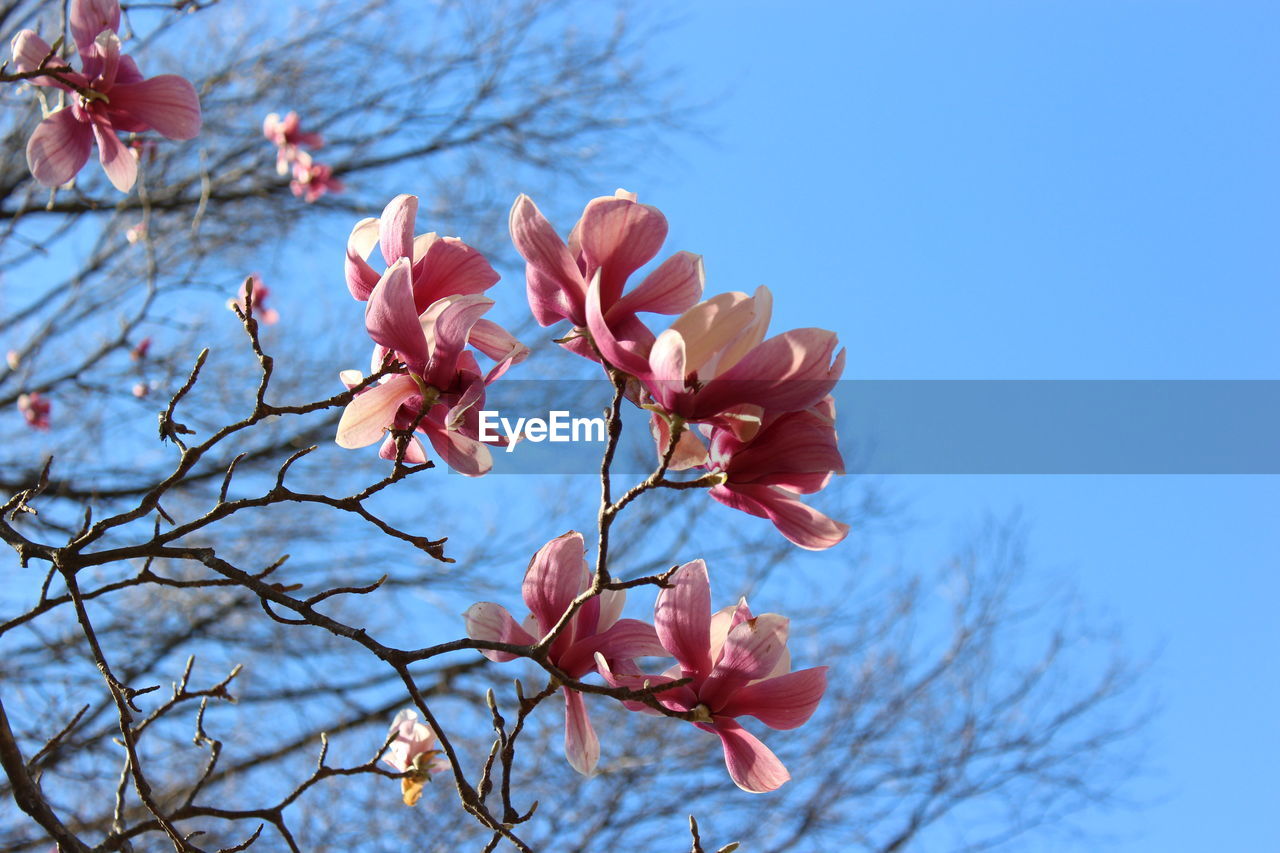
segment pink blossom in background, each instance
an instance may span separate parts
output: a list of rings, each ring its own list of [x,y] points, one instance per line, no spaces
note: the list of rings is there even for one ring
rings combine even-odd
[[[476,603],[464,613],[468,635],[473,639],[532,646],[552,628],[568,610],[571,601],[591,587],[591,575],[585,560],[585,545],[581,534],[572,530],[544,545],[533,557],[525,575],[522,594],[531,614],[519,625],[503,606],[487,602]],[[653,626],[635,619],[618,619],[625,602],[625,590],[607,590],[587,601],[571,618],[567,627],[549,647],[548,661],[576,681],[596,669],[597,657],[615,665],[631,668],[635,657],[666,655]],[[565,753],[569,763],[580,773],[590,776],[599,760],[600,747],[581,694],[564,687],[566,707]],[[502,651],[482,651],[485,656],[496,662],[510,661],[516,656]]]
[[[817,550],[829,548],[844,540],[850,530],[848,525],[834,520],[800,501],[798,495],[816,493],[826,486],[834,474],[844,474],[844,466],[835,428],[835,403],[828,395],[814,407],[802,411],[766,416],[758,432],[745,441],[731,429],[708,428],[711,440],[706,469],[722,474],[723,481],[709,490],[710,496],[723,504],[759,517],[768,518],[787,539],[802,548]]]
[[[344,191],[345,187],[343,182],[333,177],[331,166],[314,163],[311,157],[305,152],[298,152],[293,162],[293,178],[290,183],[290,188],[293,195],[303,197],[306,203],[312,203],[328,192],[338,193]]]
[[[131,360],[138,361],[145,359],[149,353],[150,348],[153,340],[148,336],[143,338],[131,349],[130,354]]]
[[[28,394],[20,394],[17,400],[17,408],[31,428],[44,431],[49,429],[51,425],[50,417],[51,409],[51,402],[36,391]]]
[[[131,244],[135,244],[146,238],[147,232],[146,223],[140,222],[129,227],[125,233],[126,240]]]
[[[827,666],[791,671],[787,648],[788,620],[776,614],[753,615],[745,601],[711,614],[709,581],[704,561],[698,560],[683,565],[671,578],[671,586],[660,591],[655,609],[655,626],[658,639],[678,663],[662,675],[646,675],[631,667],[616,667],[600,657],[598,669],[610,684],[635,688],[666,683],[688,676],[692,682],[654,694],[658,701],[671,710],[694,713],[694,725],[721,738],[727,768],[734,783],[747,792],[761,793],[777,789],[791,777],[774,753],[739,724],[737,718],[750,715],[771,728],[782,730],[798,728],[810,719],[825,692]],[[624,703],[634,710],[657,713],[639,702]]]
[[[277,171],[281,176],[287,174],[291,164],[297,159],[302,145],[316,150],[324,146],[324,140],[319,134],[301,131],[299,115],[291,110],[283,119],[276,113],[270,113],[265,117],[263,125],[263,135],[277,147]]]
[[[264,285],[260,276],[255,273],[250,276],[253,281],[253,291],[251,300],[253,311],[253,316],[261,323],[272,325],[278,322],[279,316],[278,311],[265,307],[265,300],[270,296],[270,289]],[[237,296],[227,301],[227,308],[234,311],[237,307],[243,313],[248,314],[249,304],[248,281],[241,283]]]
[[[17,350],[9,349],[6,354],[6,363],[10,370],[17,370],[21,363],[21,355]]]
[[[132,387],[131,392],[135,397],[141,399],[146,397],[150,392],[150,388],[145,382],[138,382]]]
[[[589,289],[596,284],[601,327],[616,347],[646,357],[654,335],[637,317],[638,312],[677,314],[694,304],[702,294],[704,276],[700,257],[688,252],[676,252],[645,278],[632,292],[623,294],[628,277],[658,254],[668,230],[666,218],[654,207],[637,203],[635,194],[620,189],[612,196],[590,200],[565,242],[528,196],[518,196],[510,215],[510,231],[515,246],[526,261],[527,294],[534,317],[543,327],[568,319],[575,328],[563,345],[579,355],[598,360],[587,338]]]
[[[400,710],[389,729],[395,736],[381,760],[397,772],[413,774],[402,780],[402,791],[405,804],[411,806],[416,804],[420,798],[423,785],[431,776],[449,769],[449,763],[436,747],[436,735],[430,726],[419,721],[418,713],[411,709]]]
[[[58,71],[74,88],[52,78],[36,77],[30,82],[67,91],[71,104],[50,114],[35,128],[26,148],[28,164],[33,176],[45,186],[57,187],[72,179],[85,166],[95,142],[104,171],[116,189],[126,193],[137,180],[137,160],[116,134],[153,130],[172,140],[188,140],[199,134],[201,119],[198,97],[188,80],[173,74],[144,79],[133,60],[120,52],[118,3],[99,0],[72,0],[69,23],[80,57],[81,69],[78,73],[56,57],[43,66]],[[51,53],[51,46],[30,29],[17,33],[11,47],[15,71],[36,71]]]

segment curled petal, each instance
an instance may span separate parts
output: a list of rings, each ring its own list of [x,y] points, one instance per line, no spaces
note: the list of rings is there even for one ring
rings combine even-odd
[[[497,363],[485,377],[485,384],[490,384],[502,375],[511,366],[525,360],[530,353],[529,349],[501,326],[484,318],[479,318],[472,327],[468,340],[471,345]]]
[[[750,684],[735,691],[716,713],[727,717],[754,716],[767,726],[776,729],[793,729],[807,722],[816,709],[826,689],[828,668],[824,666],[796,671]]]
[[[411,377],[400,374],[357,395],[353,401],[347,405],[339,422],[336,443],[344,448],[356,448],[366,446],[379,440],[384,432],[393,425],[396,413],[406,398],[420,393],[418,387]]]
[[[651,340],[639,342],[619,338],[605,317],[605,308],[602,303],[601,274],[598,270],[589,284],[586,306],[586,322],[596,347],[607,361],[630,375],[644,377],[649,374],[649,365],[646,359],[647,351],[653,345]]]
[[[28,143],[26,153],[29,167],[36,180],[48,187],[60,186],[73,178],[88,160],[92,147],[93,133],[88,125],[77,120],[71,108],[67,107],[52,113],[37,126]]]
[[[624,198],[597,198],[587,205],[576,231],[587,271],[598,269],[602,272],[601,288],[603,304],[607,310],[619,300],[628,276],[655,256],[665,239],[668,228],[665,217],[656,208]]]
[[[705,563],[699,559],[683,565],[671,578],[671,586],[660,590],[655,607],[655,628],[662,645],[677,659],[686,675],[705,677],[712,670],[709,656],[710,640],[710,590]]]
[[[832,519],[802,502],[792,494],[777,487],[752,485],[733,486],[719,485],[709,489],[710,496],[723,504],[761,518],[768,518],[789,541],[808,550],[824,550],[842,542],[849,532],[849,525]]]
[[[586,776],[592,775],[599,760],[600,750],[598,739],[589,719],[582,694],[564,687],[566,710],[565,753],[570,765],[579,773]]]
[[[750,793],[763,793],[775,790],[791,778],[784,765],[764,744],[731,719],[716,718],[711,726],[703,725],[699,726],[715,732],[721,739],[727,768],[734,783],[741,789]]]
[[[701,256],[683,251],[672,255],[642,281],[640,285],[622,297],[610,310],[610,314],[645,312],[664,314],[679,314],[694,305],[702,295],[705,281],[705,274]]]
[[[841,350],[832,360],[838,342],[834,332],[814,328],[789,330],[765,341],[748,353],[730,369],[708,383],[699,396],[699,416],[708,416],[743,403],[752,403],[777,412],[797,411],[815,406],[828,395],[843,371],[845,351]]]
[[[507,610],[500,605],[488,602],[481,602],[473,605],[463,614],[468,637],[475,640],[520,645],[532,645],[536,640],[526,630],[516,623]],[[495,650],[482,650],[482,655],[495,662],[505,662],[514,659],[517,655]]]
[[[544,327],[566,318],[580,326],[585,325],[584,302],[586,289],[582,274],[564,242],[528,196],[521,194],[511,209],[509,223],[512,241],[527,263],[527,284],[530,307],[537,322]]]
[[[607,662],[629,662],[638,657],[666,656],[667,652],[658,639],[653,625],[634,619],[622,619],[613,624],[607,631],[580,639],[571,646],[558,658],[558,665],[573,678],[580,678],[596,667],[596,654],[602,655]]]
[[[346,282],[353,297],[360,301],[365,301],[379,281],[380,277],[366,261],[373,248],[379,241],[379,220],[372,218],[366,218],[359,221],[353,229],[347,243],[345,266]]]
[[[418,200],[416,196],[401,194],[392,199],[382,212],[379,222],[379,235],[382,254],[388,265],[393,264],[402,257],[409,257],[412,261],[413,229],[418,207]]]

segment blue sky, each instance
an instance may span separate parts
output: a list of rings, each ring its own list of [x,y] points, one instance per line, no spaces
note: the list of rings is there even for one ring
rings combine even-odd
[[[651,46],[655,59],[683,65],[684,89],[696,97],[724,96],[702,114],[713,143],[677,139],[668,160],[642,163],[616,181],[663,209],[673,225],[669,246],[703,253],[712,291],[771,286],[776,298],[775,328],[817,324],[837,329],[849,351],[847,377],[897,379],[1280,379],[1280,261],[1275,250],[1280,221],[1280,7],[1273,3],[1110,0],[1103,2],[864,2],[700,2]],[[921,476],[886,478],[920,522],[907,547],[922,559],[943,554],[967,523],[1020,507],[1031,524],[1031,556],[1039,572],[1077,584],[1090,608],[1119,622],[1134,653],[1159,652],[1152,679],[1166,709],[1151,729],[1151,775],[1130,792],[1151,805],[1146,811],[1092,816],[1083,827],[1105,834],[1121,851],[1280,850],[1274,774],[1280,755],[1277,599],[1280,546],[1280,477],[1170,476]]]

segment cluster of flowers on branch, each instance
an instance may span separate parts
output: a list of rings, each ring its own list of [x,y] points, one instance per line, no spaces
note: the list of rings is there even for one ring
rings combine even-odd
[[[26,149],[27,162],[34,177],[45,186],[57,187],[71,180],[86,163],[95,142],[98,148],[100,162],[111,183],[122,192],[128,192],[136,182],[138,157],[116,134],[153,130],[172,140],[188,140],[199,134],[202,116],[196,91],[187,80],[172,73],[144,79],[132,57],[122,53],[118,34],[121,12],[117,0],[72,0],[67,21],[80,58],[80,71],[74,70],[57,55],[57,50],[32,30],[21,30],[12,41],[11,52],[17,79],[27,79],[35,85],[61,90],[72,102],[48,114],[33,132]]]
[[[371,373],[385,373],[376,384],[361,391],[345,409],[337,430],[337,444],[352,449],[383,440],[380,452],[384,458],[419,464],[426,463],[426,452],[413,433],[424,434],[437,453],[452,469],[469,476],[482,476],[492,468],[491,452],[479,438],[479,411],[484,408],[485,388],[530,352],[503,327],[482,317],[495,302],[482,294],[500,279],[483,255],[458,239],[430,233],[414,236],[418,198],[400,194],[389,203],[379,219],[367,218],[357,223],[349,239],[346,256],[346,282],[353,298],[366,302],[365,325],[373,344]],[[375,244],[379,246],[387,268],[379,275],[367,261]],[[365,379],[358,370],[343,371],[341,378],[350,389]],[[470,346],[495,362],[487,372],[482,370]]]
[[[793,729],[805,723],[816,709],[826,688],[826,666],[791,672],[787,642],[788,620],[776,614],[753,616],[745,600],[712,614],[707,569],[701,559],[675,569],[657,599],[654,624],[619,618],[626,592],[610,588],[590,596],[591,581],[581,534],[572,531],[544,545],[533,558],[524,579],[523,596],[531,615],[520,625],[500,604],[477,602],[464,615],[471,639],[537,648],[540,638],[552,637],[545,660],[575,684],[594,671],[615,687],[652,691],[656,704],[624,699],[624,705],[635,712],[662,713],[663,709],[719,736],[731,779],[742,789],[755,794],[775,790],[791,777],[772,751],[737,722],[737,717],[752,716],[774,729]],[[590,722],[581,692],[567,683],[562,688],[566,704],[565,753],[570,765],[585,776],[594,771],[600,755],[598,738]],[[635,660],[646,657],[674,657],[678,663],[660,675],[644,674]],[[488,649],[484,656],[498,662],[515,659],[512,653]],[[584,603],[574,612],[573,603],[585,595]]]
[[[699,467],[708,473],[698,482],[710,488],[710,496],[724,504],[770,521],[792,542],[806,549],[826,549],[844,540],[849,528],[801,502],[797,495],[818,492],[844,467],[837,443],[834,401],[829,394],[843,371],[844,355],[833,332],[814,328],[796,329],[766,338],[773,300],[768,288],[760,287],[753,296],[738,292],[723,293],[702,301],[704,271],[700,257],[683,251],[670,256],[630,292],[625,292],[627,277],[656,256],[667,234],[667,220],[655,207],[639,204],[634,194],[619,190],[614,196],[591,200],[565,242],[527,196],[517,199],[510,216],[512,240],[527,263],[528,296],[533,315],[543,326],[567,319],[574,328],[563,340],[566,349],[594,360],[626,379],[629,398],[650,411],[658,449],[672,471]],[[637,315],[642,312],[679,315],[667,329],[656,335]]]
[[[263,135],[276,146],[276,166],[278,174],[283,176],[292,172],[290,188],[293,195],[303,197],[307,203],[312,203],[328,192],[339,193],[345,189],[343,182],[335,178],[331,167],[314,161],[312,156],[303,147],[315,150],[324,147],[324,140],[320,134],[301,130],[299,115],[291,110],[283,119],[276,113],[270,113],[264,118]]]

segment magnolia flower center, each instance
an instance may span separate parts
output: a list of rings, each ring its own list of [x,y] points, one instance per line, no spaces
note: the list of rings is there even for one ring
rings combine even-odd
[[[692,709],[693,716],[692,721],[697,722],[708,723],[712,722],[712,715],[708,706],[700,703]]]

